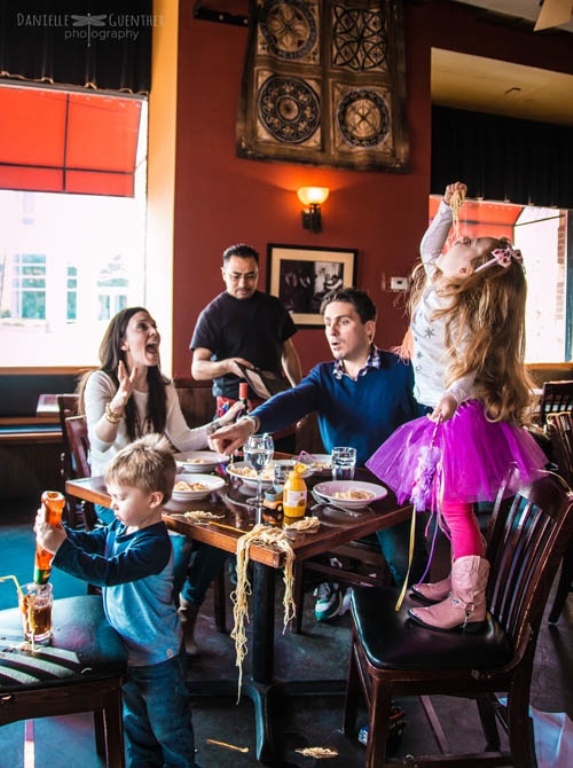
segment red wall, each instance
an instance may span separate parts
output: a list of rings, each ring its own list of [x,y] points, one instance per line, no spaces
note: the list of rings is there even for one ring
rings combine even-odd
[[[188,376],[190,363],[189,342],[198,314],[205,304],[223,288],[220,273],[222,251],[234,242],[251,242],[261,253],[261,289],[266,286],[266,248],[268,243],[358,249],[357,286],[369,292],[379,309],[376,342],[384,348],[400,341],[407,322],[396,294],[382,290],[382,276],[407,275],[417,256],[419,240],[427,224],[430,175],[430,69],[431,45],[573,73],[572,35],[542,37],[473,21],[474,9],[444,0],[406,5],[405,31],[408,79],[407,85],[411,172],[407,174],[357,172],[291,164],[249,161],[235,157],[235,125],[247,31],[243,28],[192,19],[192,3],[182,4],[180,23],[177,133],[177,160],[174,251],[174,376]],[[331,194],[323,209],[323,231],[315,235],[301,228],[298,186],[330,186]],[[301,329],[294,339],[305,371],[330,354],[321,329]],[[241,12],[234,2],[233,13]]]

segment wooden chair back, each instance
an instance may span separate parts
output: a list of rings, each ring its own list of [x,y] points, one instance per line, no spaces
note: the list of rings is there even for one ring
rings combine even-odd
[[[71,462],[71,473],[68,479],[76,479],[88,477],[92,474],[89,463],[89,443],[87,421],[85,415],[73,416],[65,418],[64,426],[69,447]],[[88,530],[93,529],[97,522],[94,506],[89,502],[80,502],[79,514],[83,519],[84,527]]]
[[[56,399],[58,407],[60,424],[62,435],[62,442],[63,450],[61,456],[61,471],[64,481],[73,477],[72,470],[72,465],[71,452],[65,422],[66,418],[77,415],[79,397],[77,394],[59,394]]]
[[[73,416],[65,419],[65,428],[72,458],[72,477],[75,479],[89,477],[91,473],[89,462],[89,445],[87,421],[85,416]]]
[[[547,422],[547,416],[552,413],[569,412],[573,411],[573,380],[563,380],[559,381],[548,381],[543,384],[542,393],[540,399],[539,420],[540,426],[545,427]]]
[[[552,447],[553,458],[557,465],[557,471],[573,489],[573,418],[570,412],[561,412],[547,415],[547,428]],[[559,620],[569,594],[573,588],[573,540],[572,538],[564,557],[552,607],[549,613],[548,619],[551,624]]]
[[[412,758],[417,766],[442,765],[535,765],[532,721],[529,716],[529,698],[535,648],[544,610],[557,568],[573,532],[573,496],[558,477],[545,473],[508,501],[500,493],[489,525],[487,557],[492,565],[488,585],[488,615],[485,630],[476,633],[440,632],[411,625],[406,609],[416,603],[408,597],[400,611],[395,612],[396,590],[358,588],[354,590],[352,605],[354,628],[345,710],[344,730],[348,736],[354,733],[360,691],[368,703],[370,730],[366,759],[366,768],[385,768],[389,717],[393,697],[419,695],[442,754]],[[430,700],[432,694],[475,699],[487,743],[484,754],[453,754],[447,742],[446,729],[441,727]],[[502,750],[496,723],[496,716],[508,730],[509,750]],[[507,706],[501,707],[493,697],[498,693],[507,693]]]

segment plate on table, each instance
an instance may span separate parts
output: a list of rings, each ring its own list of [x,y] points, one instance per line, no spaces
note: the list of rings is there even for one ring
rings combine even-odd
[[[227,465],[227,473],[235,478],[241,479],[245,485],[256,488],[258,483],[256,471],[246,461],[234,462]],[[262,488],[269,487],[274,483],[274,469],[272,463],[262,471]]]
[[[192,478],[184,474],[176,475],[174,487],[172,495],[173,500],[181,502],[194,501],[204,498],[211,493],[220,489],[225,486],[225,482],[222,478],[212,475],[197,474]]]
[[[330,475],[332,466],[330,454],[307,454],[303,452],[297,459],[302,463],[307,464],[312,473],[318,475]]]
[[[229,456],[211,451],[196,451],[177,454],[176,459],[178,469],[183,472],[200,473],[211,472],[215,470],[219,464],[224,463],[229,461]]]
[[[340,506],[350,510],[358,510],[366,508],[372,503],[385,497],[388,493],[387,489],[380,485],[372,483],[351,480],[341,481],[334,481],[319,483],[313,489],[314,493],[325,500],[325,502]]]

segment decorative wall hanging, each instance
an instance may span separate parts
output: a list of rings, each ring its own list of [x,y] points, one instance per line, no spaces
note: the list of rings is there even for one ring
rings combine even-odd
[[[308,163],[366,170],[409,171],[409,153],[406,120],[406,80],[401,0],[250,0],[250,28],[237,125],[237,155],[243,158]]]

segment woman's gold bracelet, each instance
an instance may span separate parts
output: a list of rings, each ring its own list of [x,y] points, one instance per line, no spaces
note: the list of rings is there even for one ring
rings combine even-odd
[[[110,402],[108,402],[105,407],[105,417],[108,422],[112,424],[117,424],[121,422],[124,418],[125,414],[123,410],[118,413],[111,410]]]

